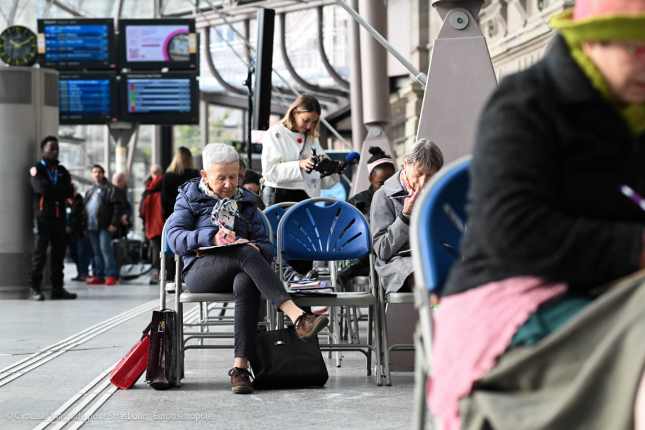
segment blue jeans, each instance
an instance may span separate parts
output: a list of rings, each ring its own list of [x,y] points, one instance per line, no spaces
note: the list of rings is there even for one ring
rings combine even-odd
[[[77,274],[80,276],[87,276],[89,272],[88,269],[92,258],[93,250],[90,241],[83,236],[75,233],[69,233],[69,245],[70,255],[77,267]]]
[[[90,230],[90,240],[94,254],[94,273],[95,277],[105,280],[106,272],[108,277],[118,279],[118,275],[116,265],[116,261],[114,256],[111,242],[112,240],[112,234],[106,230],[94,231]]]

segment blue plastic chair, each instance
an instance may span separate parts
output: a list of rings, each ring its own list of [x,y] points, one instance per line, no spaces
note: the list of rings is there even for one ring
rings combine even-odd
[[[336,297],[326,297],[322,295],[313,297],[294,297],[294,301],[300,306],[365,306],[369,307],[368,322],[368,343],[362,343],[321,345],[321,350],[332,351],[361,351],[367,356],[367,375],[371,374],[371,352],[375,352],[377,363],[376,370],[377,384],[382,385],[383,370],[381,363],[381,346],[382,326],[378,310],[379,306],[376,276],[374,269],[375,259],[373,252],[372,241],[368,223],[363,214],[351,205],[335,199],[325,198],[313,198],[294,205],[282,216],[277,229],[277,252],[280,279],[284,282],[283,263],[284,259],[301,260],[336,261],[358,258],[370,254],[370,292],[335,292]],[[331,331],[335,334],[336,340],[340,339],[338,319],[332,311]],[[376,331],[374,346],[372,342],[372,319]],[[335,284],[335,272],[332,265],[332,283]],[[316,206],[321,202],[327,203],[329,206]],[[337,367],[341,360],[337,357]]]
[[[279,223],[282,217],[286,212],[289,208],[297,204],[297,202],[283,202],[281,203],[275,204],[265,209],[264,214],[272,230],[272,234],[270,235],[274,248],[274,252],[277,257],[277,232]],[[285,259],[289,259],[286,256]]]
[[[278,254],[285,254],[293,257],[289,259],[300,260],[338,261],[359,258],[371,252],[372,248],[368,223],[362,214],[350,204],[338,200],[326,198],[306,200],[292,207],[283,217],[278,229]],[[331,202],[331,205],[322,207],[315,204],[317,202]]]
[[[411,243],[416,285],[415,294],[415,303],[419,310],[419,323],[415,337],[416,354],[415,363],[415,399],[414,428],[423,429],[425,410],[425,388],[427,376],[430,372],[432,347],[432,311],[429,301],[429,292],[440,292],[448,277],[450,269],[460,257],[460,241],[466,229],[467,217],[466,213],[467,195],[470,184],[469,168],[472,160],[471,156],[465,156],[445,166],[432,179],[415,205],[411,222]]]

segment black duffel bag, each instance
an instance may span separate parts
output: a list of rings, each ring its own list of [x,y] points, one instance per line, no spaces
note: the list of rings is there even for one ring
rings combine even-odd
[[[269,389],[315,387],[323,387],[328,379],[328,372],[320,348],[317,335],[305,342],[300,339],[293,326],[285,329],[270,331],[258,330],[253,350],[249,357],[250,364],[254,375],[253,385],[256,390]]]

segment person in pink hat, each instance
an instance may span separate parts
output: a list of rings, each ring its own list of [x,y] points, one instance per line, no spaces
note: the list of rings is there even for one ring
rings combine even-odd
[[[439,308],[435,315],[432,371],[427,386],[428,402],[438,428],[477,430],[594,430],[643,428],[645,349],[645,201],[638,196],[645,196],[645,0],[578,0],[575,7],[554,17],[550,23],[557,33],[545,57],[532,67],[503,79],[482,112],[473,155],[468,225],[461,246],[461,259],[453,268],[441,294]]]

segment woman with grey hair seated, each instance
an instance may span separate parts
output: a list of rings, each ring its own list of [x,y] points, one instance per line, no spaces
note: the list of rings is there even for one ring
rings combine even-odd
[[[208,144],[202,152],[204,168],[201,172],[201,177],[190,180],[181,186],[175,205],[173,218],[168,228],[168,243],[173,252],[181,256],[184,264],[183,275],[188,290],[193,293],[235,293],[234,335],[235,339],[235,365],[230,371],[233,393],[246,394],[253,392],[247,358],[253,346],[253,341],[257,328],[261,294],[293,321],[297,332],[303,341],[313,337],[328,324],[328,317],[306,313],[294,303],[270,265],[274,255],[273,248],[257,209],[255,196],[249,191],[238,185],[238,154],[232,146],[221,144]],[[197,248],[236,243],[241,245],[217,248],[208,253],[197,252]]]
[[[437,144],[421,138],[405,154],[402,169],[387,180],[380,189],[375,192],[372,202],[370,216],[374,250],[377,258],[376,265],[376,271],[382,280],[387,292],[410,291],[414,284],[413,267],[409,242],[410,217],[414,204],[422,189],[429,181],[432,176],[443,166],[443,155]]]

